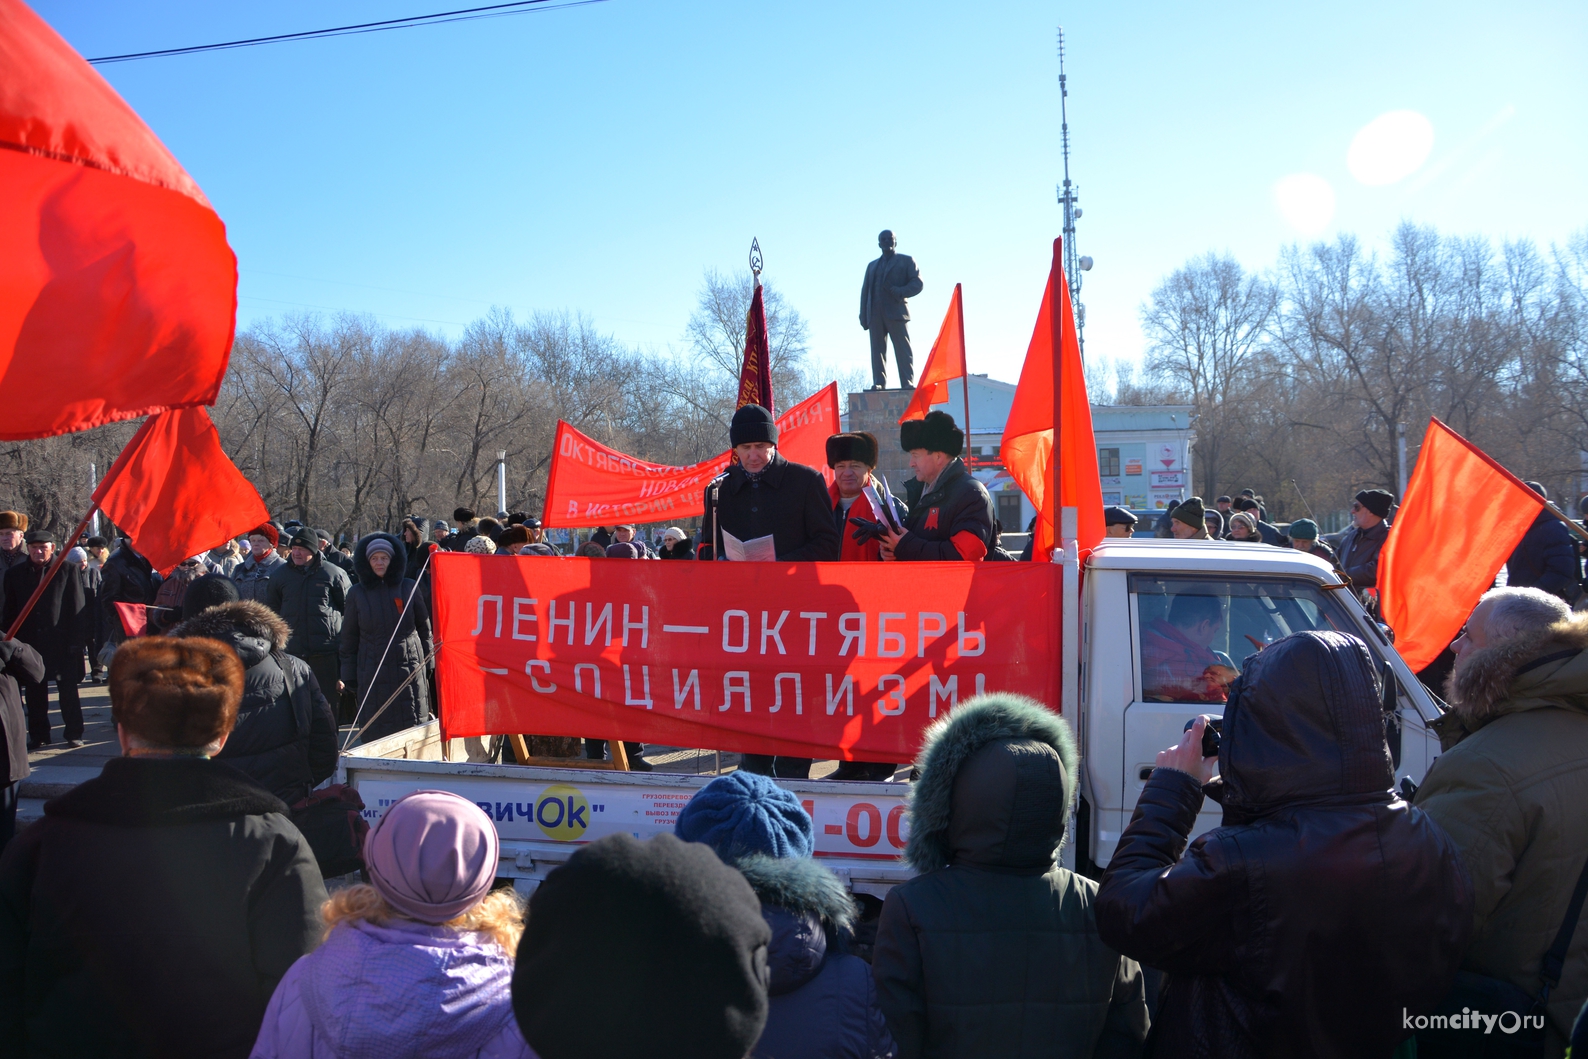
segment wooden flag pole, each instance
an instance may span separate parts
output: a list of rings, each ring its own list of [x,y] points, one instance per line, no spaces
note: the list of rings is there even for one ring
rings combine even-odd
[[[1064,300],[1059,289],[1055,288],[1050,295],[1050,338],[1053,360],[1052,369],[1052,407],[1053,433],[1050,454],[1051,475],[1047,487],[1051,492],[1043,506],[1051,508],[1055,549],[1049,561],[1060,561],[1064,543],[1060,536],[1060,490],[1059,439],[1062,435],[1062,387],[1063,371],[1062,340],[1063,330],[1062,311]],[[1053,246],[1053,260],[1050,275],[1062,284],[1065,280],[1062,269],[1062,238],[1055,238]]]
[[[82,535],[87,529],[94,514],[98,509],[97,501],[92,501],[89,509],[69,539],[69,543],[64,547],[60,547],[53,560],[29,599],[5,634],[4,640],[8,641],[14,639],[21,627],[64,562],[66,552]]]

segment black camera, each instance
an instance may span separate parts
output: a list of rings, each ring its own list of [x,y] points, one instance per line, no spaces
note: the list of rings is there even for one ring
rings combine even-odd
[[[1205,726],[1202,738],[1201,756],[1205,758],[1217,757],[1220,751],[1222,732],[1222,716],[1211,716]],[[1190,731],[1198,718],[1193,718],[1185,723],[1182,731]]]

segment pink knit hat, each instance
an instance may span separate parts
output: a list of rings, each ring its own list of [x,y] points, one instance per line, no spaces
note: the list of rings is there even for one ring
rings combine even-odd
[[[421,790],[405,796],[392,805],[365,837],[365,859],[372,885],[397,912],[422,922],[438,925],[467,911],[488,894],[496,875],[499,859],[499,839],[491,819],[477,805],[456,794],[434,790]]]

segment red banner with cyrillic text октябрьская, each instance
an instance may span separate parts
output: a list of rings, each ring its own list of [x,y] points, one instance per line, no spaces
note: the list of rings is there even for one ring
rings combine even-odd
[[[1060,566],[1043,563],[714,563],[441,554],[432,559],[443,723],[447,737],[519,734],[619,739],[740,752],[877,761],[909,761],[919,749],[923,729],[958,703],[984,691],[1014,691],[1058,707]]]

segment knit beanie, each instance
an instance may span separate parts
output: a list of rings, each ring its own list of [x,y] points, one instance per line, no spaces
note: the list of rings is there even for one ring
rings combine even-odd
[[[772,936],[755,893],[739,872],[723,863],[710,849],[663,833],[643,842],[618,832],[586,845],[550,874],[532,895],[512,980],[513,1009],[525,1040],[541,1059],[623,1059],[642,1054],[655,1059],[744,1059],[758,1040],[767,1018],[767,947]]]
[[[780,859],[810,857],[814,851],[813,822],[796,796],[768,777],[739,770],[713,780],[694,795],[680,813],[675,824],[675,835],[686,841],[703,843],[714,849],[723,860],[731,864],[748,854],[761,854]]]
[[[1361,491],[1355,495],[1355,500],[1379,518],[1387,518],[1395,502],[1395,495],[1383,489],[1372,489]]]
[[[383,552],[390,556],[395,556],[396,551],[391,541],[384,537],[376,536],[368,540],[365,546],[366,559],[378,552]]]
[[[190,620],[206,609],[228,603],[236,602],[241,598],[234,582],[224,574],[210,573],[196,579],[190,583],[183,598],[182,609],[182,620]]]
[[[294,531],[289,540],[289,547],[302,547],[312,552],[318,552],[320,548],[319,539],[312,529],[300,527]]]
[[[1205,530],[1205,510],[1202,498],[1198,496],[1191,496],[1173,509],[1171,517],[1175,520],[1200,530]]]
[[[1302,518],[1294,521],[1289,525],[1288,534],[1292,539],[1316,540],[1319,535],[1317,524],[1312,519]]]
[[[276,526],[268,522],[249,531],[248,536],[252,536],[256,535],[265,537],[269,541],[272,548],[278,547],[279,541],[279,531]]]
[[[466,552],[478,554],[493,554],[496,550],[496,545],[488,536],[477,535],[468,539],[465,548]]]
[[[773,415],[769,410],[757,404],[749,404],[738,408],[732,418],[730,426],[730,440],[732,446],[755,442],[777,443],[779,434]]]

